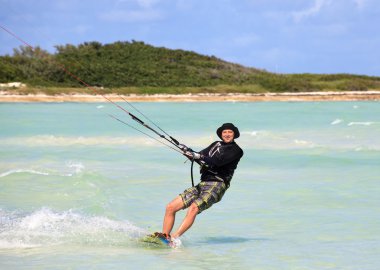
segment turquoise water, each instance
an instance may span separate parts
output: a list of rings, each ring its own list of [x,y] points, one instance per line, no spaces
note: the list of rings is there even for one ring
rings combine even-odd
[[[166,203],[190,185],[190,166],[181,155],[111,118],[108,113],[133,124],[126,114],[109,103],[86,104],[68,103],[0,104],[0,269],[280,269],[380,269],[380,102],[302,102],[232,103],[136,103],[135,105],[174,137],[195,149],[201,149],[216,139],[215,129],[225,122],[233,122],[240,128],[241,136],[237,141],[245,152],[233,179],[232,184],[221,202],[197,217],[195,224],[182,239],[182,245],[176,249],[159,249],[142,244],[137,240],[144,234],[160,229]],[[184,218],[184,212],[179,212],[178,219]]]

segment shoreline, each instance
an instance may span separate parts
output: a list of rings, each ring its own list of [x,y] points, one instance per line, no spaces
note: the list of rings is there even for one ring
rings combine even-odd
[[[254,102],[277,101],[380,101],[380,91],[346,91],[344,92],[304,92],[292,93],[288,92],[280,93],[241,94],[237,93],[221,94],[210,94],[206,93],[196,94],[164,94],[142,95],[133,94],[127,95],[107,94],[105,96],[115,102],[124,102],[123,98],[131,102]],[[78,94],[63,94],[57,95],[35,94],[22,95],[16,94],[11,94],[4,91],[0,91],[0,102],[6,103],[19,102],[92,102],[96,103],[101,102],[108,102],[102,95]]]

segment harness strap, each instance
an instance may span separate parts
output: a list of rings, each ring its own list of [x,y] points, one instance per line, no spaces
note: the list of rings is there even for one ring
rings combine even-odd
[[[193,171],[194,159],[195,158],[192,158],[191,163],[191,177],[192,187],[194,187]]]

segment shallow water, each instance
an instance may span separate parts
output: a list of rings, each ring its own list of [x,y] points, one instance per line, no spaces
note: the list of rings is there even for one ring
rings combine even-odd
[[[190,185],[190,166],[181,155],[111,118],[108,114],[115,115],[127,123],[134,124],[125,113],[108,103],[96,104],[60,103],[38,104],[0,104],[0,269],[80,269],[84,268],[107,269],[260,269],[378,269],[380,248],[380,102],[270,102],[265,103],[137,103],[138,108],[174,137],[195,149],[199,150],[216,140],[215,129],[224,122],[234,122],[239,128],[242,136],[237,141],[245,152],[233,179],[232,184],[222,201],[198,216],[195,225],[182,239],[182,245],[176,249],[159,249],[140,243],[138,238],[149,232],[160,230],[165,204]],[[178,219],[184,218],[184,212],[179,212]]]

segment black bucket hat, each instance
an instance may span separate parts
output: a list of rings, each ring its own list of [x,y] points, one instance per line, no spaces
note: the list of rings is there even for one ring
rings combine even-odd
[[[240,133],[237,127],[236,127],[231,123],[224,123],[222,126],[217,129],[216,133],[220,139],[222,139],[221,135],[223,130],[224,130],[228,129],[233,131],[234,133],[234,139],[238,138],[240,135]]]

